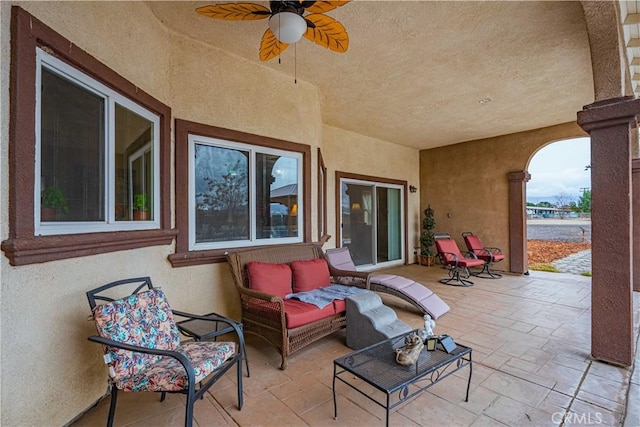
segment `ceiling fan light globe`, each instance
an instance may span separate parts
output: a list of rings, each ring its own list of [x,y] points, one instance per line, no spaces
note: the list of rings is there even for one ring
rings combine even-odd
[[[281,12],[273,15],[269,20],[269,27],[280,42],[290,44],[298,42],[306,31],[307,25],[303,17],[296,13],[290,12]]]

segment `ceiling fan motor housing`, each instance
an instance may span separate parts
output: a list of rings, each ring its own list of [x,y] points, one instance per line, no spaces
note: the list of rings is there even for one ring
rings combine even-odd
[[[273,32],[275,36],[280,42],[290,44],[298,42],[307,29],[307,24],[303,17],[293,12],[280,12],[273,15],[269,20],[269,27]]]

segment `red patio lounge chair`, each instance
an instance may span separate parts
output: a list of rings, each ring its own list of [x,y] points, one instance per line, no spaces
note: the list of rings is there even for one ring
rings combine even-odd
[[[476,257],[472,252],[465,252],[469,255],[466,258],[460,251],[456,242],[452,239],[448,233],[436,233],[434,236],[438,257],[442,265],[449,270],[449,278],[439,280],[441,283],[456,286],[473,286],[473,282],[469,280],[470,274],[469,268],[474,267],[479,267],[484,265],[485,261]]]
[[[490,269],[490,265],[503,260],[505,256],[499,248],[493,247],[484,247],[478,236],[475,235],[471,232],[463,232],[462,235],[468,250],[469,251],[476,255],[477,258],[485,261],[483,268],[480,272],[471,272],[471,274],[477,277],[493,279],[497,279],[502,277],[502,275]]]

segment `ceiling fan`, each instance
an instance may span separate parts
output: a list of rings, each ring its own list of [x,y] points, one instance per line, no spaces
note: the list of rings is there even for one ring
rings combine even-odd
[[[290,44],[295,43],[303,36],[319,45],[341,54],[347,50],[349,41],[347,32],[342,24],[324,13],[346,4],[350,0],[338,1],[305,1],[301,0],[285,1],[272,1],[269,8],[257,3],[224,3],[200,7],[196,9],[197,13],[212,18],[226,20],[256,20],[269,18],[269,27],[263,35],[260,47],[260,61],[267,61],[281,54]]]

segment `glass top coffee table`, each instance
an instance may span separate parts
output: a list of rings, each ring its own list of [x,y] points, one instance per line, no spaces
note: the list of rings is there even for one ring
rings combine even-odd
[[[337,420],[336,380],[340,381],[362,394],[380,406],[386,409],[386,423],[388,427],[390,410],[446,378],[455,372],[469,365],[469,373],[465,401],[468,401],[472,370],[472,349],[460,344],[450,353],[445,352],[439,343],[435,351],[423,350],[416,364],[404,366],[397,363],[395,359],[395,349],[403,347],[407,333],[375,344],[348,354],[334,360],[333,390],[334,408],[334,415]],[[384,393],[386,399],[375,398],[375,393],[366,392],[367,384]]]

